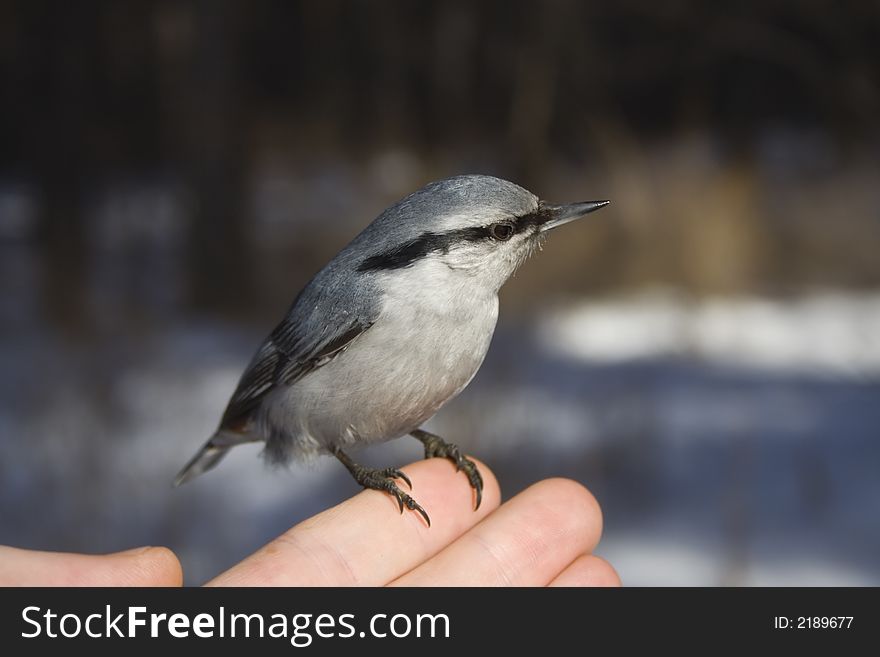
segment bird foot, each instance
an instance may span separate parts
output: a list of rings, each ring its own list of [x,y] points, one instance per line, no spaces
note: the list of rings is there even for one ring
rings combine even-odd
[[[422,442],[425,448],[425,458],[447,458],[455,464],[456,470],[464,472],[475,492],[475,510],[479,509],[482,497],[483,482],[482,477],[475,463],[461,453],[457,445],[445,441],[437,435],[418,429],[410,434]]]
[[[431,526],[430,518],[422,506],[417,503],[412,497],[401,490],[393,479],[402,479],[412,491],[412,484],[408,476],[397,468],[389,468],[381,469],[371,468],[354,463],[343,451],[337,450],[334,455],[344,464],[358,483],[365,488],[387,492],[395,498],[398,503],[401,515],[405,508],[416,511],[422,516],[429,527]]]

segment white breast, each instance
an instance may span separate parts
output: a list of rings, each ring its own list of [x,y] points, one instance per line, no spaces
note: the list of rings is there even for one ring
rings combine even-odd
[[[418,427],[465,387],[477,372],[489,347],[498,316],[498,299],[495,292],[486,290],[466,273],[456,271],[433,259],[418,262],[411,270],[392,270],[382,275],[382,310],[374,325],[357,339],[339,356],[323,367],[309,374],[290,388],[276,392],[273,403],[264,404],[262,421],[273,435],[284,434],[291,444],[291,456],[300,456],[355,442],[372,443],[399,437]]]

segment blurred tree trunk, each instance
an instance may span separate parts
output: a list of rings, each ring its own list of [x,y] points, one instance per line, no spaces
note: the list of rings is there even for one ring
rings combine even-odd
[[[228,310],[230,300],[236,309],[247,309],[250,298],[250,251],[244,228],[244,178],[247,136],[244,129],[239,50],[241,33],[237,11],[240,6],[230,0],[195,0],[185,4],[176,3],[162,8],[173,39],[178,39],[176,54],[165,61],[163,76],[167,97],[174,100],[165,107],[171,151],[177,154],[173,159],[182,163],[184,177],[194,196],[194,222],[189,234],[190,297],[193,307],[211,311]]]
[[[43,280],[47,314],[56,325],[75,332],[86,331],[89,313],[85,305],[87,264],[84,212],[84,188],[94,168],[89,127],[96,100],[93,77],[101,27],[96,4],[61,3],[50,10],[36,6],[25,12],[25,19],[35,25],[46,25],[47,34],[27,56],[37,63],[41,102],[34,107],[35,113],[20,127],[29,133],[27,159],[31,161],[43,188],[42,228],[46,271]]]

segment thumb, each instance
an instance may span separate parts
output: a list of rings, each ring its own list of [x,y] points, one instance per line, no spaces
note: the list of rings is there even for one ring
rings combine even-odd
[[[172,551],[163,547],[143,547],[106,555],[90,555],[71,553],[36,551],[0,546],[0,585],[7,586],[180,586],[182,582],[182,570],[178,559]]]

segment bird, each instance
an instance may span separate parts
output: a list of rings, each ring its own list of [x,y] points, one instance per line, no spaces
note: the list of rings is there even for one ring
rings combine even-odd
[[[385,209],[304,286],[281,321],[262,343],[242,375],[215,432],[178,474],[174,485],[180,485],[215,467],[233,446],[263,441],[263,457],[273,465],[308,460],[321,454],[335,456],[363,488],[385,491],[396,499],[402,515],[405,508],[419,513],[430,528],[430,517],[423,507],[396,483],[400,479],[412,493],[412,481],[398,468],[368,468],[353,461],[346,450],[411,435],[424,445],[425,458],[449,458],[467,477],[479,509],[484,481],[477,467],[457,446],[420,427],[468,385],[480,367],[489,348],[498,316],[500,287],[541,244],[550,231],[610,204],[607,199],[558,205],[545,202],[523,187],[493,176],[469,174],[431,182]]]

